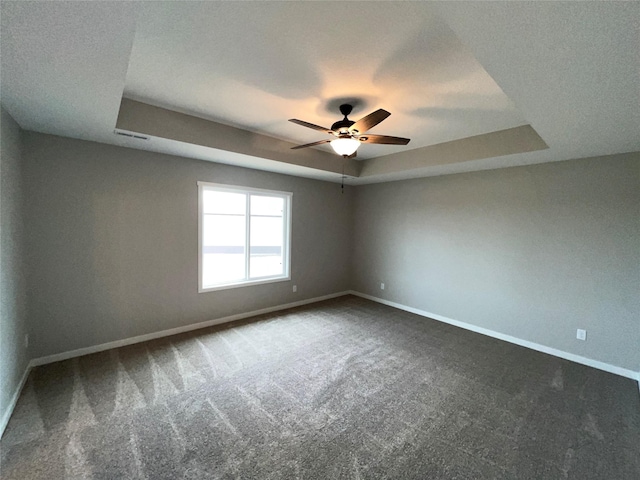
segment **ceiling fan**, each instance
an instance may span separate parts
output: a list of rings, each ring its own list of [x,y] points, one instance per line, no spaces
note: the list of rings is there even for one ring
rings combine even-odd
[[[336,122],[329,128],[319,126],[311,123],[296,119],[290,119],[289,121],[312,129],[322,131],[337,138],[324,140],[293,147],[291,149],[299,149],[329,143],[337,154],[341,155],[347,158],[352,158],[356,156],[357,150],[360,143],[401,145],[405,145],[409,143],[410,139],[398,137],[364,133],[390,116],[390,112],[380,109],[366,116],[355,122],[347,118],[351,112],[353,107],[349,104],[342,104],[339,111],[344,115],[344,119]]]

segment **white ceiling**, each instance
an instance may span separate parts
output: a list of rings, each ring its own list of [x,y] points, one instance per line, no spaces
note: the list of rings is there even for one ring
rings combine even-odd
[[[363,98],[365,103],[352,116],[356,119],[378,108],[385,108],[393,115],[374,131],[411,138],[410,149],[522,125],[528,123],[505,94],[448,27],[421,3],[414,3],[341,3],[338,9],[312,2],[266,3],[229,2],[148,4],[141,7],[126,80],[125,97],[195,115],[300,143],[306,143],[328,138],[321,133],[286,122],[293,117],[329,127],[342,117],[336,105],[330,112],[326,107],[339,98]],[[359,150],[359,159],[370,158],[405,150],[404,146],[367,146]]]
[[[360,160],[383,156],[385,161],[413,149],[416,157],[433,145],[530,124],[548,145],[549,149],[439,165],[432,161],[421,168],[367,177],[366,159],[358,183],[561,160],[640,150],[640,33],[640,4],[636,2],[78,2],[3,2],[1,31],[2,61],[2,104],[24,129],[241,165],[248,161],[223,151],[164,138],[139,143],[113,134],[122,96],[298,144],[323,139],[323,134],[286,122],[291,117],[327,126],[340,118],[336,109],[340,99],[358,98],[353,120],[381,107],[393,114],[371,132],[412,138],[408,146],[363,145],[358,152]],[[339,175],[253,157],[249,166],[328,180],[339,180]]]

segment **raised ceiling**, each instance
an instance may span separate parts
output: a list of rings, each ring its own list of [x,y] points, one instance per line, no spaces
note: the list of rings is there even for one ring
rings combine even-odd
[[[322,134],[287,122],[292,117],[328,126],[339,118],[336,106],[344,99],[356,100],[353,120],[381,107],[393,114],[371,132],[412,138],[408,146],[363,145],[347,169],[352,184],[561,160],[640,150],[639,32],[640,7],[637,2],[560,3],[550,2],[2,2],[2,104],[24,129],[328,180],[340,180],[342,160],[326,150],[290,151],[290,146],[322,139]],[[148,135],[147,141],[113,135],[114,127]]]
[[[314,2],[205,2],[191,3],[144,4],[141,8],[127,74],[124,93],[126,97],[300,143],[326,138],[314,131],[286,122],[293,117],[328,126],[341,118],[335,99],[362,99],[352,116],[356,119],[381,106],[393,114],[374,130],[412,138],[409,146],[362,146],[358,158],[369,158],[518,126],[528,123],[512,102],[446,24],[421,3],[342,3],[333,6]]]

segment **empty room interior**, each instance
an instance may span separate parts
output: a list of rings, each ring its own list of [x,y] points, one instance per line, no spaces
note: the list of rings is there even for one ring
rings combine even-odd
[[[5,479],[639,479],[640,475],[640,2],[135,2],[1,1],[1,159],[0,478]]]

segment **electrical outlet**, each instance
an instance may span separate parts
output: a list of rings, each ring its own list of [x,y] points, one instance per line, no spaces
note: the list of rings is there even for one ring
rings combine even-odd
[[[293,292],[296,293],[297,291],[297,285],[293,285]]]
[[[385,284],[383,283],[380,284],[380,289],[383,290],[385,289]]]
[[[27,348],[28,348],[29,344],[29,335],[27,334],[25,334],[24,339],[24,347]]]
[[[576,338],[580,340],[585,341],[586,339],[586,330],[582,329],[577,329],[577,331]]]

